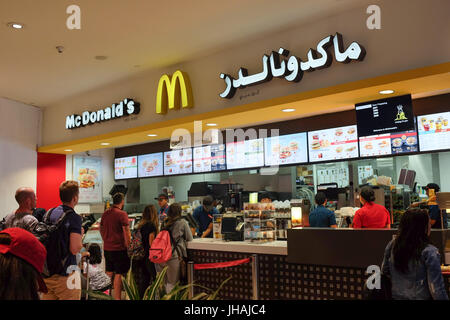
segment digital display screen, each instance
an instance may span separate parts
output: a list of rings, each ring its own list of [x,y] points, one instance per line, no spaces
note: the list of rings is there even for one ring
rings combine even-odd
[[[265,161],[265,165],[268,166],[301,163],[308,163],[307,133],[299,133],[297,134],[285,135],[266,138],[264,139]]]
[[[356,112],[358,133],[359,137],[364,137],[378,135],[384,135],[388,133],[392,133],[405,132],[415,130],[415,122],[412,107],[411,95],[404,95],[396,97],[383,99],[357,104],[355,106]]]
[[[205,146],[199,147],[195,147],[193,150],[193,158],[194,172],[196,173],[217,171],[226,170],[226,157],[225,146],[223,143],[218,145]]]
[[[143,155],[138,155],[138,178],[144,177],[148,177],[163,176],[163,152]]]
[[[357,130],[355,125],[349,126],[308,132],[309,156],[310,162],[315,162],[332,160],[349,159],[358,157],[358,145]]]
[[[443,113],[439,113],[421,116],[418,116],[418,130],[420,151],[430,151],[439,150],[450,149],[450,127],[449,123],[450,117],[450,112],[445,112]]]
[[[114,168],[115,166],[115,180],[137,178],[138,174],[137,156],[131,156],[133,157],[116,158]]]
[[[181,174],[192,173],[192,148],[185,148],[187,149],[173,150],[175,151],[164,152],[164,175],[170,175]]]
[[[412,106],[411,95],[405,95],[401,96],[388,98],[357,104],[355,105],[359,139],[360,157],[366,157],[409,153],[418,151],[418,144],[417,133],[415,127],[415,118],[413,114]]]
[[[230,143],[226,144],[226,163],[227,169],[236,169],[258,167],[264,167],[264,142],[262,138],[261,139],[247,140],[238,142]]]

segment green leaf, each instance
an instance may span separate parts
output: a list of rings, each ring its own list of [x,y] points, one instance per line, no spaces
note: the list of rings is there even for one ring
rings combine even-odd
[[[111,296],[104,293],[90,290],[88,290],[88,298],[89,298],[97,300],[113,300],[115,299]],[[86,291],[84,290],[83,290],[85,295]]]
[[[215,300],[219,292],[226,283],[230,280],[231,280],[232,277],[230,275],[230,277],[223,281],[219,287],[214,293],[209,296],[207,300]]]
[[[149,289],[150,289],[148,293],[148,300],[156,300],[157,294],[159,294],[159,298],[160,297],[164,296],[165,292],[163,291],[165,275],[166,275],[168,267],[166,265],[162,271],[158,273],[155,280],[153,284]]]
[[[191,300],[202,300],[204,298],[208,297],[208,294],[207,294],[203,292],[193,297]]]

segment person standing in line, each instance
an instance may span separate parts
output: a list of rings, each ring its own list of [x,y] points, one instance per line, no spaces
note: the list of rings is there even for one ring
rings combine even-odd
[[[114,298],[121,301],[122,285],[122,276],[125,276],[129,270],[130,266],[130,260],[128,256],[127,249],[130,243],[131,239],[128,216],[126,212],[122,210],[124,205],[124,193],[117,193],[113,195],[113,206],[104,212],[101,219],[100,227],[100,231],[104,244],[104,254],[105,258],[106,272],[113,282],[114,294]]]
[[[43,270],[47,254],[45,247],[38,240],[33,234],[21,228],[9,228],[0,232],[0,300],[39,300],[39,292],[46,293],[47,288],[41,274]]]
[[[161,272],[164,267],[168,266],[165,280],[166,282],[165,286],[167,294],[172,290],[180,279],[180,259],[187,258],[187,254],[186,241],[193,241],[193,236],[186,220],[183,219],[181,215],[182,211],[180,204],[175,203],[171,205],[170,204],[167,216],[162,229],[168,230],[170,233],[174,242],[172,243],[173,249],[173,254],[170,260],[163,264],[156,264],[155,267],[157,272]]]
[[[34,190],[31,188],[18,188],[15,195],[16,200],[20,207],[15,211],[6,216],[5,221],[5,228],[9,228],[16,227],[24,229],[31,232],[38,223],[39,222],[33,215],[33,210],[36,206],[36,196]]]
[[[145,257],[141,260],[133,260],[132,264],[134,277],[139,287],[140,296],[143,297],[144,293],[151,283],[156,277],[156,271],[154,263],[149,260],[149,250],[153,241],[159,232],[159,220],[157,211],[155,205],[147,205],[143,212],[142,217],[136,229],[141,233],[142,244],[145,252]]]
[[[70,268],[77,268],[77,261],[76,256],[80,251],[82,247],[82,218],[75,212],[74,208],[78,204],[79,196],[79,189],[78,182],[74,181],[65,181],[60,185],[59,192],[62,205],[48,211],[44,220],[49,219],[50,224],[56,224],[62,219],[61,224],[55,232],[55,236],[52,241],[59,242],[47,244],[47,266],[59,266],[54,270],[50,270],[50,276],[44,280],[49,292],[42,296],[42,300],[81,300],[81,288],[72,288],[67,285],[76,277],[80,280],[75,282],[81,283],[81,275],[76,271],[70,272]]]
[[[441,269],[441,260],[439,252],[437,248],[430,244],[430,236],[431,230],[430,219],[426,210],[422,209],[409,209],[402,216],[397,235],[386,247],[381,269],[382,274],[387,276],[391,281],[391,286],[392,298],[395,300],[448,300],[448,296]]]
[[[441,224],[442,221],[443,229],[448,229],[447,215],[446,212],[442,212],[438,205],[436,201],[436,195],[440,190],[439,184],[434,183],[429,183],[425,188],[428,199],[426,202],[417,202],[412,204],[411,207],[419,207],[423,204],[427,206],[429,211],[431,226],[432,229],[442,229]]]
[[[158,201],[158,204],[160,208],[158,212],[159,221],[160,225],[161,227],[161,225],[165,219],[166,219],[169,207],[168,201],[168,197],[166,194],[162,193],[163,194],[159,194],[158,198],[156,198],[154,199]]]
[[[315,200],[318,207],[311,212],[309,216],[309,222],[311,227],[326,228],[337,228],[337,225],[335,215],[332,211],[326,208],[325,206],[327,202],[326,195],[322,192],[318,192],[315,197]]]
[[[213,238],[213,216],[219,213],[213,205],[213,198],[210,196],[206,196],[203,200],[202,206],[198,206],[193,212],[193,216],[196,221],[198,225],[198,235],[202,238]]]
[[[384,206],[374,203],[375,199],[375,193],[371,187],[362,187],[360,195],[360,201],[363,206],[361,209],[357,210],[353,219],[353,228],[357,229],[362,228],[371,228],[384,229],[382,228],[390,229],[391,220],[390,219],[390,215],[388,211]]]

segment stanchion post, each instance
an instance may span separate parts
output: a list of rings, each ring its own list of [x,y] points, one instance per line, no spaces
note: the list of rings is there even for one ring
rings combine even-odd
[[[257,254],[253,254],[252,257],[251,262],[252,260],[252,291],[253,295],[252,299],[255,300],[259,300],[259,273],[258,256]]]
[[[188,263],[187,270],[188,284],[190,285],[189,290],[188,298],[191,299],[193,298],[194,294],[194,288],[193,284],[194,280],[194,263],[193,261],[189,261]]]

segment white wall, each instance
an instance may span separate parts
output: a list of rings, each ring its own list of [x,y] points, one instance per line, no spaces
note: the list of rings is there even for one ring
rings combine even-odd
[[[2,205],[0,212],[0,218],[6,215],[18,207],[14,197],[17,188],[26,186],[36,189],[37,166],[37,158],[36,147],[40,142],[41,110],[38,108],[2,98],[0,98],[0,112],[2,116],[0,119],[0,202]]]
[[[444,153],[440,153],[439,156],[440,179],[440,183],[441,183],[440,187],[442,192],[450,192],[450,152],[446,152]]]

